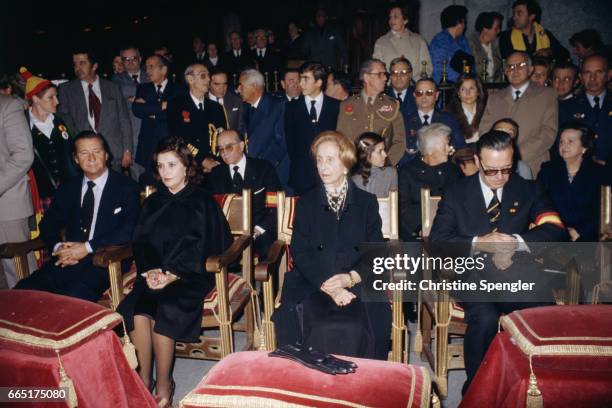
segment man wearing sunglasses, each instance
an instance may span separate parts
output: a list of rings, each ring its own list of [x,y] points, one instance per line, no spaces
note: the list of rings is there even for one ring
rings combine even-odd
[[[549,159],[549,149],[555,141],[558,125],[558,103],[556,91],[549,87],[539,87],[531,84],[530,79],[533,69],[531,57],[526,52],[514,52],[508,57],[504,71],[509,83],[508,87],[502,89],[490,91],[486,107],[479,128],[480,135],[486,133],[499,118],[509,117],[517,122],[520,128],[520,136],[517,140],[517,145],[522,159],[530,168],[534,177],[537,177],[541,164]]]
[[[390,66],[390,85],[387,90],[387,95],[398,100],[400,103],[400,110],[403,116],[405,122],[410,114],[417,110],[414,98],[413,68],[409,60],[402,56],[392,60]]]
[[[266,160],[248,157],[244,154],[245,143],[236,130],[225,130],[218,136],[218,152],[223,162],[214,168],[207,180],[207,187],[214,194],[242,193],[243,188],[251,189],[253,208],[253,227],[255,242],[255,250],[261,259],[265,259],[269,247],[275,239],[276,230],[276,212],[273,203],[276,196],[276,192],[282,189],[279,179],[273,166]]]
[[[400,109],[400,104],[396,99],[384,94],[385,87],[388,77],[384,63],[377,59],[366,60],[361,66],[359,77],[363,84],[363,89],[361,93],[352,96],[341,103],[336,130],[344,134],[354,141],[364,132],[374,132],[384,137],[390,163],[394,166],[398,164],[404,153],[405,147],[405,136],[404,121]]]
[[[406,143],[406,151],[400,163],[401,166],[413,159],[416,155],[418,151],[417,146],[417,133],[422,127],[431,125],[433,123],[442,123],[451,128],[450,142],[454,150],[465,147],[465,141],[458,123],[454,116],[448,112],[441,111],[435,108],[436,103],[439,96],[439,91],[435,82],[430,78],[423,78],[418,80],[414,89],[413,96],[416,103],[417,110],[409,115],[405,123]]]
[[[501,131],[492,131],[482,135],[476,145],[475,161],[479,169],[478,173],[464,178],[446,190],[439,205],[429,238],[434,243],[448,247],[448,243],[465,244],[466,251],[472,254],[479,252],[484,254],[486,268],[480,273],[478,278],[495,276],[499,279],[503,276],[509,279],[522,271],[511,268],[514,262],[524,266],[521,257],[533,242],[558,242],[567,240],[567,234],[558,214],[545,194],[534,181],[525,180],[513,172],[513,148],[511,136]],[[464,355],[467,378],[463,391],[467,389],[497,331],[499,315],[521,308],[537,306],[535,303],[516,303],[511,301],[501,302],[463,302],[467,327],[464,343]],[[546,287],[542,296],[546,296],[550,290]],[[549,298],[552,302],[552,291]]]

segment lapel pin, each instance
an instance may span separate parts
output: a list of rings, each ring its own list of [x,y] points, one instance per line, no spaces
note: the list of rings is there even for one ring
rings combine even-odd
[[[519,205],[519,203],[518,202],[514,202],[514,204],[513,204],[515,207]]]
[[[513,214],[516,213],[516,208],[511,208],[510,207],[509,212]]]

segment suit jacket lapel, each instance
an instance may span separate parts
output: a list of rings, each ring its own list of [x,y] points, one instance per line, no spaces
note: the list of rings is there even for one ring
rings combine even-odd
[[[76,126],[80,129],[91,129],[89,122],[89,115],[88,110],[87,99],[86,91],[83,90],[81,82],[79,79],[75,79],[73,85],[73,92],[76,99],[76,109],[78,109],[77,118],[74,118]]]
[[[102,103],[101,105],[100,120],[98,132],[104,126],[102,125],[106,123],[111,119],[108,116],[110,111],[109,106],[110,108],[110,100],[109,102],[110,93],[108,88],[106,82],[100,79],[100,90],[102,97],[101,99]]]
[[[469,218],[473,218],[478,224],[478,229],[485,231],[489,226],[489,218],[486,211],[487,205],[485,202],[480,183],[478,172],[472,179],[467,189],[467,197],[463,204],[465,210]]]
[[[511,175],[509,180],[504,187],[501,202],[500,216],[499,223],[499,231],[508,231],[512,229],[505,227],[509,224],[512,224],[513,217],[512,215],[517,213],[516,208],[522,204],[521,199],[517,195],[514,188],[515,182],[514,184],[515,177],[520,177],[515,175]],[[515,211],[510,211],[511,209],[515,209]]]
[[[98,209],[94,233],[94,237],[98,236],[100,231],[103,224],[102,219],[105,213],[107,213],[109,205],[111,205],[110,201],[111,197],[111,193],[110,192],[113,188],[114,181],[114,177],[113,173],[109,170],[108,178],[101,195],[100,202]]]

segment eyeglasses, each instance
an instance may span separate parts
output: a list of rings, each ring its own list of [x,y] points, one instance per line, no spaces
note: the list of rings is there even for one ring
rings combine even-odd
[[[494,176],[500,173],[503,175],[510,175],[513,171],[513,170],[512,166],[500,169],[485,169],[481,162],[479,164],[481,168],[486,176]]]
[[[205,79],[209,77],[209,74],[206,72],[201,72],[197,73],[193,72],[195,73],[188,74],[195,77],[199,77],[201,79]]]
[[[230,143],[224,146],[218,146],[217,150],[219,154],[223,154],[225,152],[230,153],[234,151],[235,146],[239,144],[241,142],[232,142],[234,143]]]
[[[414,91],[415,96],[418,97],[423,97],[424,95],[429,96],[434,96],[437,91],[433,89],[429,89],[427,90],[418,90]]]
[[[387,72],[369,72],[365,74],[377,76],[379,79],[386,78],[387,78],[388,74]]]
[[[121,59],[125,62],[129,62],[137,60],[139,58],[136,56],[133,56],[129,57],[122,57]]]
[[[412,70],[393,70],[391,73],[392,76],[400,77],[405,76],[407,76],[412,73]]]
[[[526,69],[528,65],[528,63],[523,61],[523,62],[512,64],[507,65],[506,68],[507,70],[511,71],[515,71],[519,70]]]

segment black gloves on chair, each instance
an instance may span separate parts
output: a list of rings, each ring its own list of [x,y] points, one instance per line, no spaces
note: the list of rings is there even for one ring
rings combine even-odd
[[[320,352],[315,350],[310,347],[297,343],[293,344],[288,344],[280,347],[268,354],[269,356],[285,358],[296,361],[307,367],[318,370],[331,375],[340,374],[344,374],[355,373],[357,366],[355,363],[337,358],[331,355]]]

